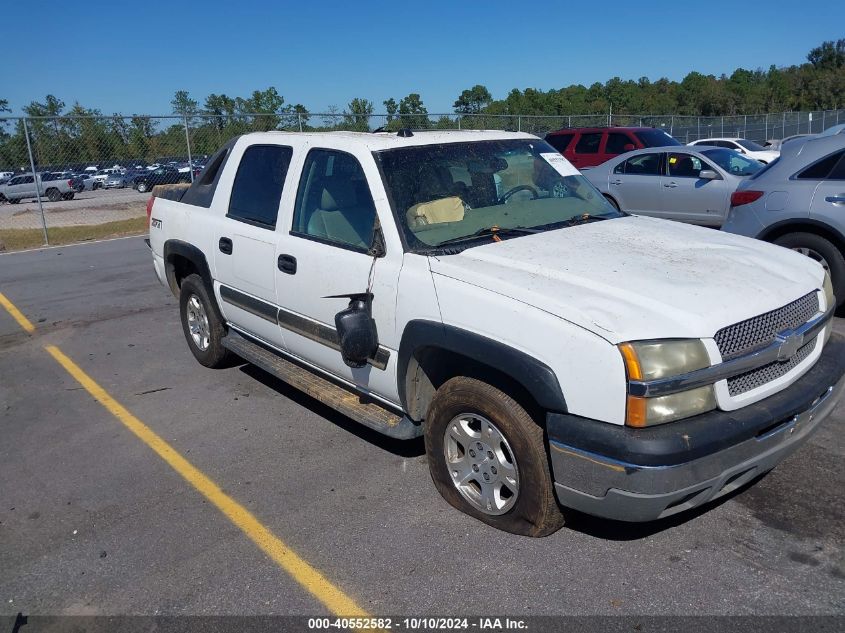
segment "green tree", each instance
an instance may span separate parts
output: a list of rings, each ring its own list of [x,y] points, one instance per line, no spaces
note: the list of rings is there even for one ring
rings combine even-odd
[[[395,117],[398,111],[398,105],[396,101],[391,97],[384,101],[383,102],[387,115],[387,123],[390,123]]]
[[[360,98],[355,98],[347,105],[347,109],[344,115],[344,123],[350,129],[356,131],[367,131],[370,129],[369,122],[374,110],[374,106],[371,100]]]
[[[412,93],[400,100],[398,110],[401,127],[408,127],[414,129],[426,129],[431,125],[427,115],[428,113],[419,94]]]
[[[835,42],[831,41],[825,41],[819,46],[812,49],[807,55],[807,59],[814,67],[828,70],[839,68],[845,66],[845,39],[840,39]]]
[[[198,102],[190,97],[188,92],[184,90],[175,91],[174,98],[171,100],[172,112],[184,117],[192,117],[197,113],[198,107]]]
[[[463,90],[453,105],[455,112],[462,114],[477,114],[482,112],[493,99],[488,89],[484,85],[477,84],[471,88]]]

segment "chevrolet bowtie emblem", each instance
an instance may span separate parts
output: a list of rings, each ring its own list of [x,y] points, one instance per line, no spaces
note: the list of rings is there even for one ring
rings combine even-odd
[[[779,343],[777,361],[782,362],[790,360],[797,352],[799,348],[803,345],[804,340],[804,335],[790,330],[787,330],[776,335],[775,342]]]

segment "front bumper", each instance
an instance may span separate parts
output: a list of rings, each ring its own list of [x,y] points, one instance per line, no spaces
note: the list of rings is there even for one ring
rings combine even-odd
[[[638,429],[614,425],[567,414],[547,414],[547,429],[557,497],[561,504],[593,515],[625,521],[647,521],[665,517],[703,504],[737,489],[757,476],[770,470],[807,440],[834,408],[845,390],[845,337],[833,334],[813,368],[789,387],[759,402],[734,411],[715,411],[684,420],[652,428]]]

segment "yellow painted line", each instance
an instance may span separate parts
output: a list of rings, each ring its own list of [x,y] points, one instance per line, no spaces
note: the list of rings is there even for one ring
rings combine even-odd
[[[36,327],[18,310],[19,309],[0,292],[0,303],[6,310],[25,331],[30,334],[34,333]]]
[[[222,491],[216,483],[194,466],[165,441],[112,397],[56,346],[49,345],[44,348],[79,384],[107,410],[142,441],[146,444],[201,494],[212,503],[274,561],[332,612],[340,616],[370,617],[353,600],[286,545],[244,507]]]

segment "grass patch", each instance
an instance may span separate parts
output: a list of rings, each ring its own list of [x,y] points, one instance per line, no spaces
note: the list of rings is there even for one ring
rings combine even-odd
[[[146,216],[110,222],[97,225],[71,226],[48,228],[48,233],[50,245],[62,245],[94,240],[125,236],[146,233],[148,227]],[[7,251],[24,250],[44,246],[43,231],[39,229],[0,229],[0,241],[4,244]]]

